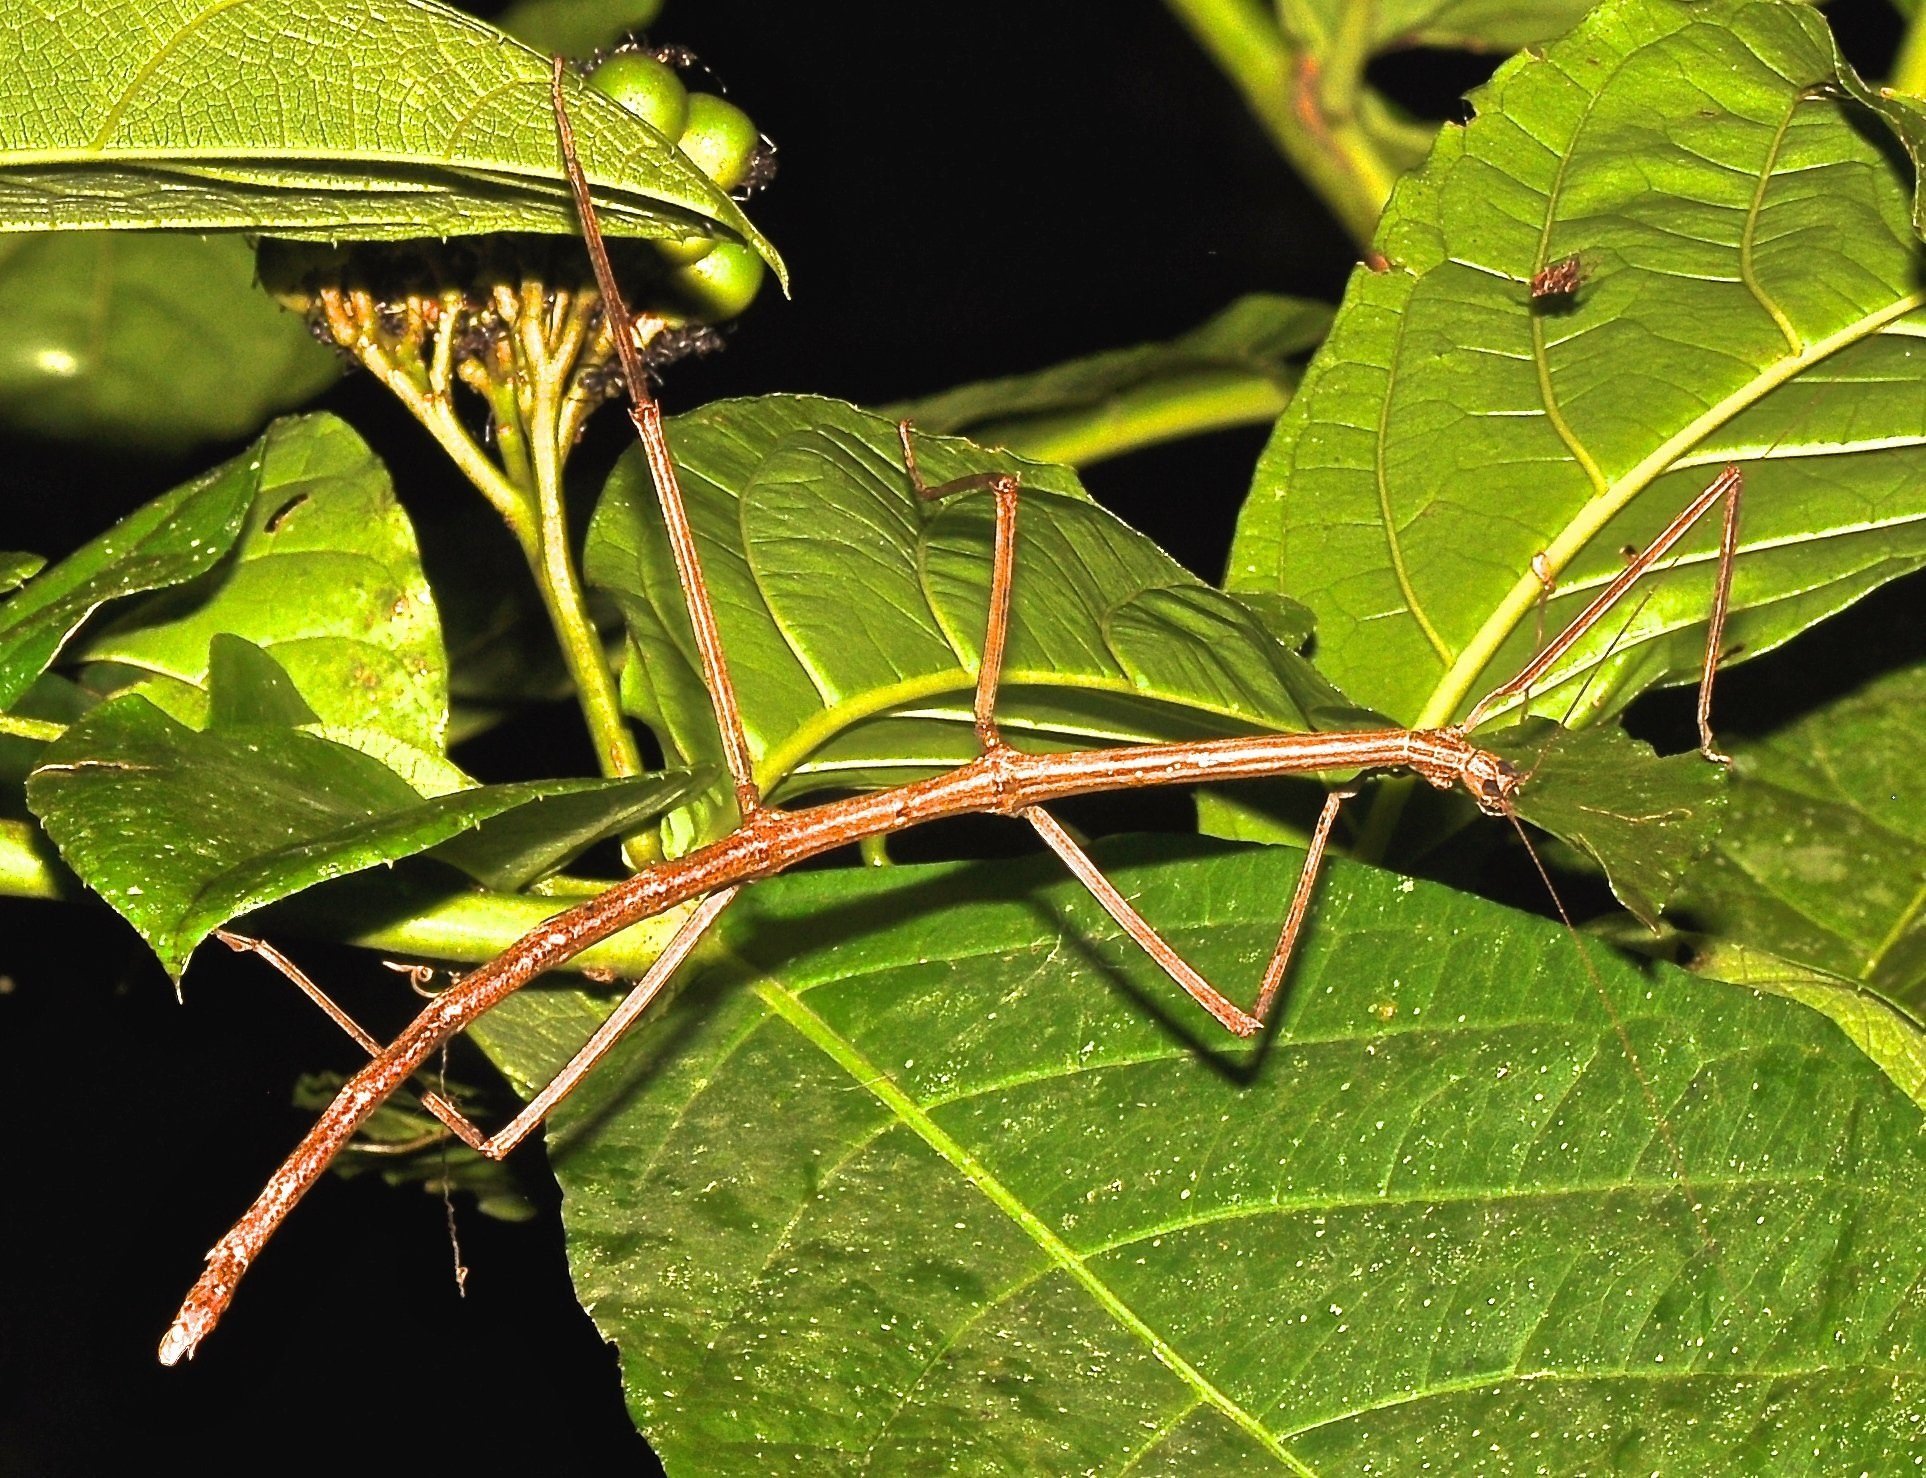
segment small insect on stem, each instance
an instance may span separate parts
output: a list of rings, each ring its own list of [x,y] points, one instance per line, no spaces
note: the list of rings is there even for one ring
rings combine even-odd
[[[1001,663],[1009,630],[1021,498],[1016,474],[982,472],[932,486],[921,477],[910,426],[900,428],[905,483],[924,501],[988,492],[995,502],[989,597],[972,701],[979,755],[941,776],[793,810],[762,801],[722,642],[661,417],[635,350],[565,109],[563,63],[557,58],[551,81],[558,145],[633,401],[630,413],[654,481],[741,816],[734,831],[679,857],[653,863],[598,896],[560,913],[433,997],[393,1042],[383,1048],[276,954],[266,956],[317,998],[372,1058],[345,1085],[232,1229],[216,1243],[159,1349],[166,1365],[190,1356],[227,1307],[243,1275],[281,1222],[374,1111],[435,1058],[444,1043],[529,982],[623,929],[692,903],[666,950],[571,1061],[504,1129],[487,1136],[436,1093],[424,1095],[431,1110],[467,1144],[492,1159],[507,1154],[574,1088],[648,1006],[742,888],[812,857],[936,820],[972,814],[1005,816],[1025,822],[1148,956],[1228,1030],[1246,1038],[1261,1033],[1277,1001],[1345,791],[1327,798],[1281,929],[1248,1010],[1239,1006],[1181,957],[1045,808],[1060,799],[1102,792],[1308,774],[1406,771],[1441,789],[1463,789],[1484,812],[1517,820],[1513,800],[1523,778],[1516,767],[1468,738],[1481,716],[1514,700],[1591,628],[1717,502],[1727,504],[1721,570],[1701,678],[1700,743],[1715,758],[1708,708],[1735,548],[1741,477],[1736,467],[1722,473],[1516,677],[1483,698],[1461,723],[1440,729],[1289,733],[1051,753],[1019,751],[1004,738],[997,720]]]

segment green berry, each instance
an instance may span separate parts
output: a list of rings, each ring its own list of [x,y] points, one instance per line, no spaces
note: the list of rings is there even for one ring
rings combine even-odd
[[[695,318],[716,323],[739,316],[751,303],[759,290],[766,269],[762,260],[751,248],[734,242],[720,242],[698,260],[669,274],[669,282]]]
[[[698,92],[689,96],[686,122],[678,142],[683,153],[720,188],[728,190],[741,183],[760,140],[760,132],[746,113],[721,97]]]
[[[647,122],[671,142],[681,137],[691,113],[691,98],[676,71],[667,64],[643,53],[622,53],[608,59],[589,76],[589,84]]]
[[[666,263],[677,267],[690,265],[708,255],[718,243],[716,238],[704,235],[695,235],[679,239],[659,239],[654,242],[655,251]]]

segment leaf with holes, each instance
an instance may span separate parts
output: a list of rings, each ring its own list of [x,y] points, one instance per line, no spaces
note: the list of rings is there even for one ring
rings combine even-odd
[[[397,501],[386,469],[353,428],[332,415],[318,414],[276,422],[248,454],[254,477],[253,495],[231,557],[199,580],[142,603],[81,643],[75,654],[88,662],[117,664],[150,679],[148,696],[188,722],[198,723],[213,637],[225,633],[241,636],[273,654],[327,725],[388,736],[432,756],[441,753],[447,721],[447,665],[434,598],[423,573],[413,528]]]
[[[56,658],[72,635],[92,613],[111,600],[184,583],[211,569],[232,546],[257,487],[260,462],[258,445],[209,473],[147,504],[61,562],[36,574],[0,604],[0,711],[10,709]],[[14,571],[26,571],[33,556],[11,556]]]
[[[1447,722],[1525,663],[1539,622],[1555,631],[1726,462],[1742,465],[1747,481],[1728,646],[1752,655],[1771,647],[1926,559],[1926,368],[1912,346],[1926,326],[1909,206],[1913,184],[1835,85],[1846,73],[1818,11],[1798,4],[1612,0],[1542,55],[1515,57],[1474,98],[1474,121],[1445,130],[1428,164],[1398,187],[1375,244],[1387,265],[1355,274],[1335,328],[1274,435],[1239,525],[1231,587],[1288,593],[1316,611],[1319,666],[1358,701],[1420,726]],[[1582,694],[1586,719],[1614,712],[1640,690],[1697,675],[1717,540],[1716,515],[1685,547],[1688,569],[1597,630],[1534,688],[1531,711],[1563,718]],[[1533,300],[1532,276],[1572,256],[1580,266],[1575,292]]]

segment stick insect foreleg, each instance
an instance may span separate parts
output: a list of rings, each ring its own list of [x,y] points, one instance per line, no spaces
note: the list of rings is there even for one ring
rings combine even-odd
[[[1457,728],[1468,733],[1497,705],[1524,692],[1590,630],[1636,581],[1669,552],[1715,504],[1723,500],[1725,507],[1718,564],[1700,678],[1697,713],[1701,752],[1713,762],[1730,763],[1717,748],[1710,721],[1712,687],[1722,650],[1737,545],[1739,509],[1744,475],[1738,466],[1726,466],[1583,610],[1512,679],[1484,695]]]
[[[698,552],[663,427],[660,406],[649,387],[648,373],[634,334],[634,322],[621,296],[585,175],[580,164],[563,95],[566,59],[556,55],[551,70],[551,98],[561,155],[610,330],[628,388],[631,416],[651,471],[696,642],[699,662],[718,725],[724,757],[732,780],[741,816],[746,820],[762,805],[745,731]]]

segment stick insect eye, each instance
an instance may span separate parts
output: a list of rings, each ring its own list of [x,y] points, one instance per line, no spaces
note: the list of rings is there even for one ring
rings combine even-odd
[[[1482,762],[1472,767],[1465,775],[1465,783],[1477,805],[1487,814],[1502,815],[1511,811],[1511,797],[1521,780],[1521,772],[1510,762],[1494,756],[1482,756]]]

